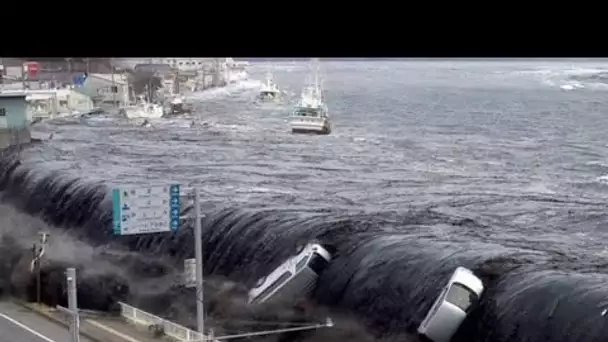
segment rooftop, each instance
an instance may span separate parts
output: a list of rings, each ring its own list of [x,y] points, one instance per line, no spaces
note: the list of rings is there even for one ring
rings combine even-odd
[[[126,85],[128,80],[128,75],[124,74],[116,73],[114,75],[114,83],[118,84],[119,85]],[[112,82],[112,74],[91,73],[93,74],[89,74],[89,77],[92,77],[100,79],[105,81]]]
[[[26,94],[22,92],[18,93],[0,93],[0,99],[15,98],[23,98],[24,101],[26,97]]]

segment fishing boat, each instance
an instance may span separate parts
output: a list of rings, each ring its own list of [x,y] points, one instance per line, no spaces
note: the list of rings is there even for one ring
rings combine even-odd
[[[129,119],[136,119],[140,118],[149,119],[157,119],[162,117],[164,113],[163,106],[159,104],[151,102],[149,99],[152,99],[153,95],[150,85],[145,86],[145,93],[147,93],[147,96],[143,95],[139,95],[134,105],[127,106],[120,109],[120,113],[121,112]]]
[[[313,59],[312,64],[312,75],[311,80],[303,89],[299,100],[294,108],[290,118],[290,122],[292,133],[327,134],[331,134],[331,125],[328,113],[328,108],[324,100],[323,89],[319,77],[319,66],[318,59]]]
[[[157,104],[148,102],[143,96],[140,96],[139,99],[135,105],[125,107],[121,108],[121,110],[127,118],[132,119],[140,118],[151,119],[155,119],[163,117],[163,107]]]
[[[280,91],[278,87],[274,82],[273,77],[271,73],[267,73],[265,82],[263,83],[259,93],[259,96],[260,100],[273,100],[277,99],[280,95]]]
[[[171,115],[177,115],[191,113],[192,109],[186,102],[186,97],[180,94],[176,94],[170,99],[169,104],[169,109],[168,114]]]
[[[166,106],[165,115],[169,116],[190,113],[192,109],[186,102],[186,97],[181,93],[180,88],[180,84],[179,75],[176,73],[172,79],[168,79],[164,81],[164,87],[165,93],[163,97],[166,99]]]

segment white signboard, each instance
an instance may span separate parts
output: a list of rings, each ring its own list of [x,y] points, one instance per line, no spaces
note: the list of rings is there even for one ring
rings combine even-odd
[[[161,187],[131,187],[117,188],[112,190],[113,212],[113,226],[115,235],[126,235],[152,233],[174,231],[178,230],[180,222],[180,185],[169,185]]]
[[[7,66],[5,69],[6,72],[5,73],[7,77],[12,78],[21,78],[23,71],[21,66],[17,66],[11,67]]]
[[[184,261],[184,283],[186,287],[195,287],[196,285],[196,259],[187,259],[185,260]]]

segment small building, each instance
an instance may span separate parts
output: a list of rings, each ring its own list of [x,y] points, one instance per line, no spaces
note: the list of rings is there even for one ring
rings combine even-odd
[[[163,77],[175,74],[176,70],[175,70],[168,64],[137,64],[133,70],[137,73],[149,73],[157,75]]]
[[[84,95],[93,100],[95,106],[102,106],[105,104],[112,104],[113,101],[117,105],[127,105],[130,101],[130,94],[128,80],[128,76],[125,74],[88,74],[86,80],[81,87],[74,88],[75,91]]]
[[[27,90],[28,113],[30,120],[35,119],[43,119],[52,117],[55,115],[61,115],[79,113],[85,113],[95,108],[92,99],[86,95],[78,92],[74,89],[65,88],[63,89],[33,90]]]
[[[21,88],[17,88],[1,87],[0,94],[25,94],[28,106],[27,111],[28,117],[28,121],[32,122],[38,119],[45,119],[60,115],[73,115],[79,113],[83,113],[91,111],[94,107],[92,99],[84,94],[79,93],[73,89],[69,88],[55,89],[26,89],[25,91]]]
[[[28,123],[26,93],[18,93],[6,94],[0,93],[0,149],[6,148],[12,145],[17,145],[31,142],[30,125],[30,121]]]

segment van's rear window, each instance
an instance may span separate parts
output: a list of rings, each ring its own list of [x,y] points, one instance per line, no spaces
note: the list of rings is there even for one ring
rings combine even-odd
[[[329,265],[329,262],[324,258],[318,254],[317,253],[313,253],[313,255],[309,263],[309,268],[318,274],[321,274],[325,268]]]
[[[458,307],[462,310],[468,313],[474,303],[477,301],[478,297],[475,293],[463,285],[458,283],[453,283],[447,294],[446,300],[450,303]]]

